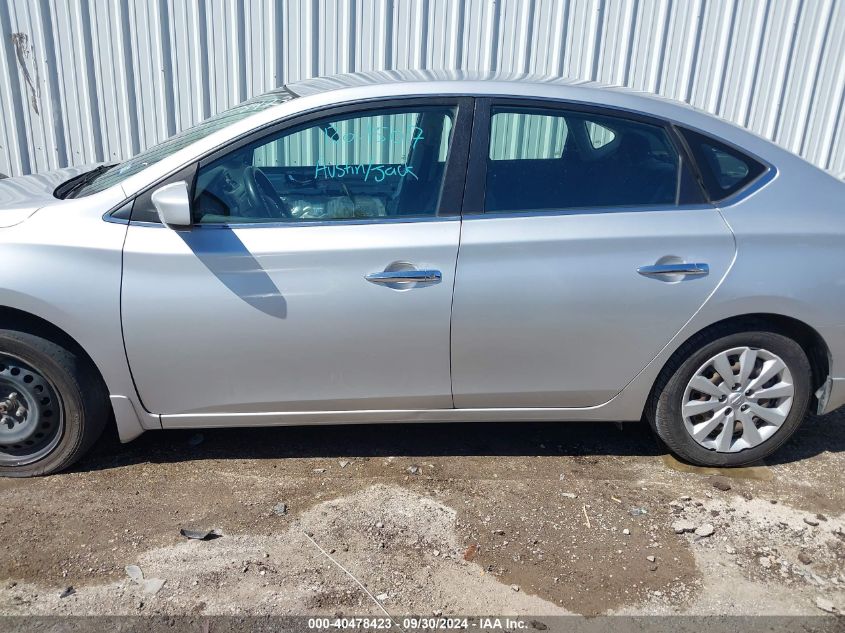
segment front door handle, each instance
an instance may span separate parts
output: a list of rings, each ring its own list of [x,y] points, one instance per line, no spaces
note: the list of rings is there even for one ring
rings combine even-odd
[[[673,263],[649,265],[637,268],[638,273],[645,276],[656,276],[676,274],[676,275],[703,276],[709,274],[709,265],[706,263],[693,263],[682,262],[678,263]]]
[[[367,274],[364,278],[369,282],[377,284],[410,283],[425,283],[440,282],[442,278],[442,273],[438,270],[426,269],[428,270],[405,269],[407,270],[385,271]]]

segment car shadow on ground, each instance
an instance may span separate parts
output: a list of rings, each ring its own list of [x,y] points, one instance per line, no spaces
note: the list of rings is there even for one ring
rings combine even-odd
[[[811,458],[826,452],[835,453],[845,453],[845,408],[831,413],[823,416],[809,415],[794,436],[782,448],[765,460],[768,465],[775,465],[796,462]]]
[[[656,457],[666,452],[645,423],[505,423],[488,423],[344,425],[320,426],[150,431],[130,443],[121,445],[113,428],[106,433],[89,456],[84,459],[73,469],[79,471],[101,470],[140,463],[162,463],[214,459],[351,458],[357,457],[414,456],[631,456]],[[813,457],[826,451],[845,452],[845,411],[823,416],[809,416],[795,437],[765,462],[770,465],[795,462]]]

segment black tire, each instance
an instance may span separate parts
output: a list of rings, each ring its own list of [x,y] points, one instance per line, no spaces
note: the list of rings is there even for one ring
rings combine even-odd
[[[657,380],[646,413],[646,417],[657,435],[671,452],[682,459],[694,465],[716,467],[737,467],[757,462],[779,449],[799,427],[805,418],[811,397],[812,371],[810,363],[802,347],[792,339],[782,334],[766,330],[744,331],[728,325],[713,328],[693,338],[674,354]],[[681,410],[685,389],[697,370],[711,358],[723,351],[742,346],[768,350],[782,359],[791,373],[794,389],[792,408],[783,423],[773,435],[756,446],[736,452],[717,452],[701,445],[686,431]]]
[[[109,414],[109,405],[107,393],[101,379],[89,360],[49,340],[29,333],[0,329],[0,361],[20,362],[38,373],[58,396],[56,406],[62,418],[54,439],[41,447],[48,452],[27,463],[26,446],[15,449],[9,444],[0,449],[0,476],[13,477],[25,477],[43,475],[58,472],[70,466],[86,453],[101,435]],[[5,399],[8,394],[2,393],[0,398]],[[13,460],[26,463],[12,463]],[[49,414],[54,418],[52,409]]]

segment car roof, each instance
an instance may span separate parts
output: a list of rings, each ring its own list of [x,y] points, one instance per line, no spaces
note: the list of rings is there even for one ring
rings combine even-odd
[[[306,79],[288,84],[284,87],[296,96],[305,97],[349,89],[361,89],[369,87],[379,92],[401,89],[403,93],[413,87],[421,94],[436,94],[440,92],[481,96],[523,95],[527,89],[538,95],[548,94],[558,96],[561,88],[574,96],[579,95],[586,101],[593,102],[608,91],[657,103],[667,103],[697,111],[691,106],[650,93],[640,92],[618,85],[604,84],[590,80],[576,79],[563,76],[494,71],[398,69],[393,70],[358,72]]]
[[[306,96],[327,91],[353,87],[372,86],[388,84],[426,82],[465,82],[468,88],[473,88],[473,92],[481,93],[485,92],[480,82],[551,83],[566,85],[579,85],[600,86],[595,82],[568,78],[560,76],[494,71],[399,69],[395,70],[366,71],[311,78],[288,84],[287,88],[299,96]]]

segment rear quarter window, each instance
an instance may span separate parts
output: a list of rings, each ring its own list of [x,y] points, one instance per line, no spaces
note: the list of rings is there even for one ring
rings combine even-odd
[[[766,166],[750,156],[711,137],[686,129],[680,129],[696,162],[702,178],[704,188],[711,201],[720,201],[743,189],[766,171]]]

